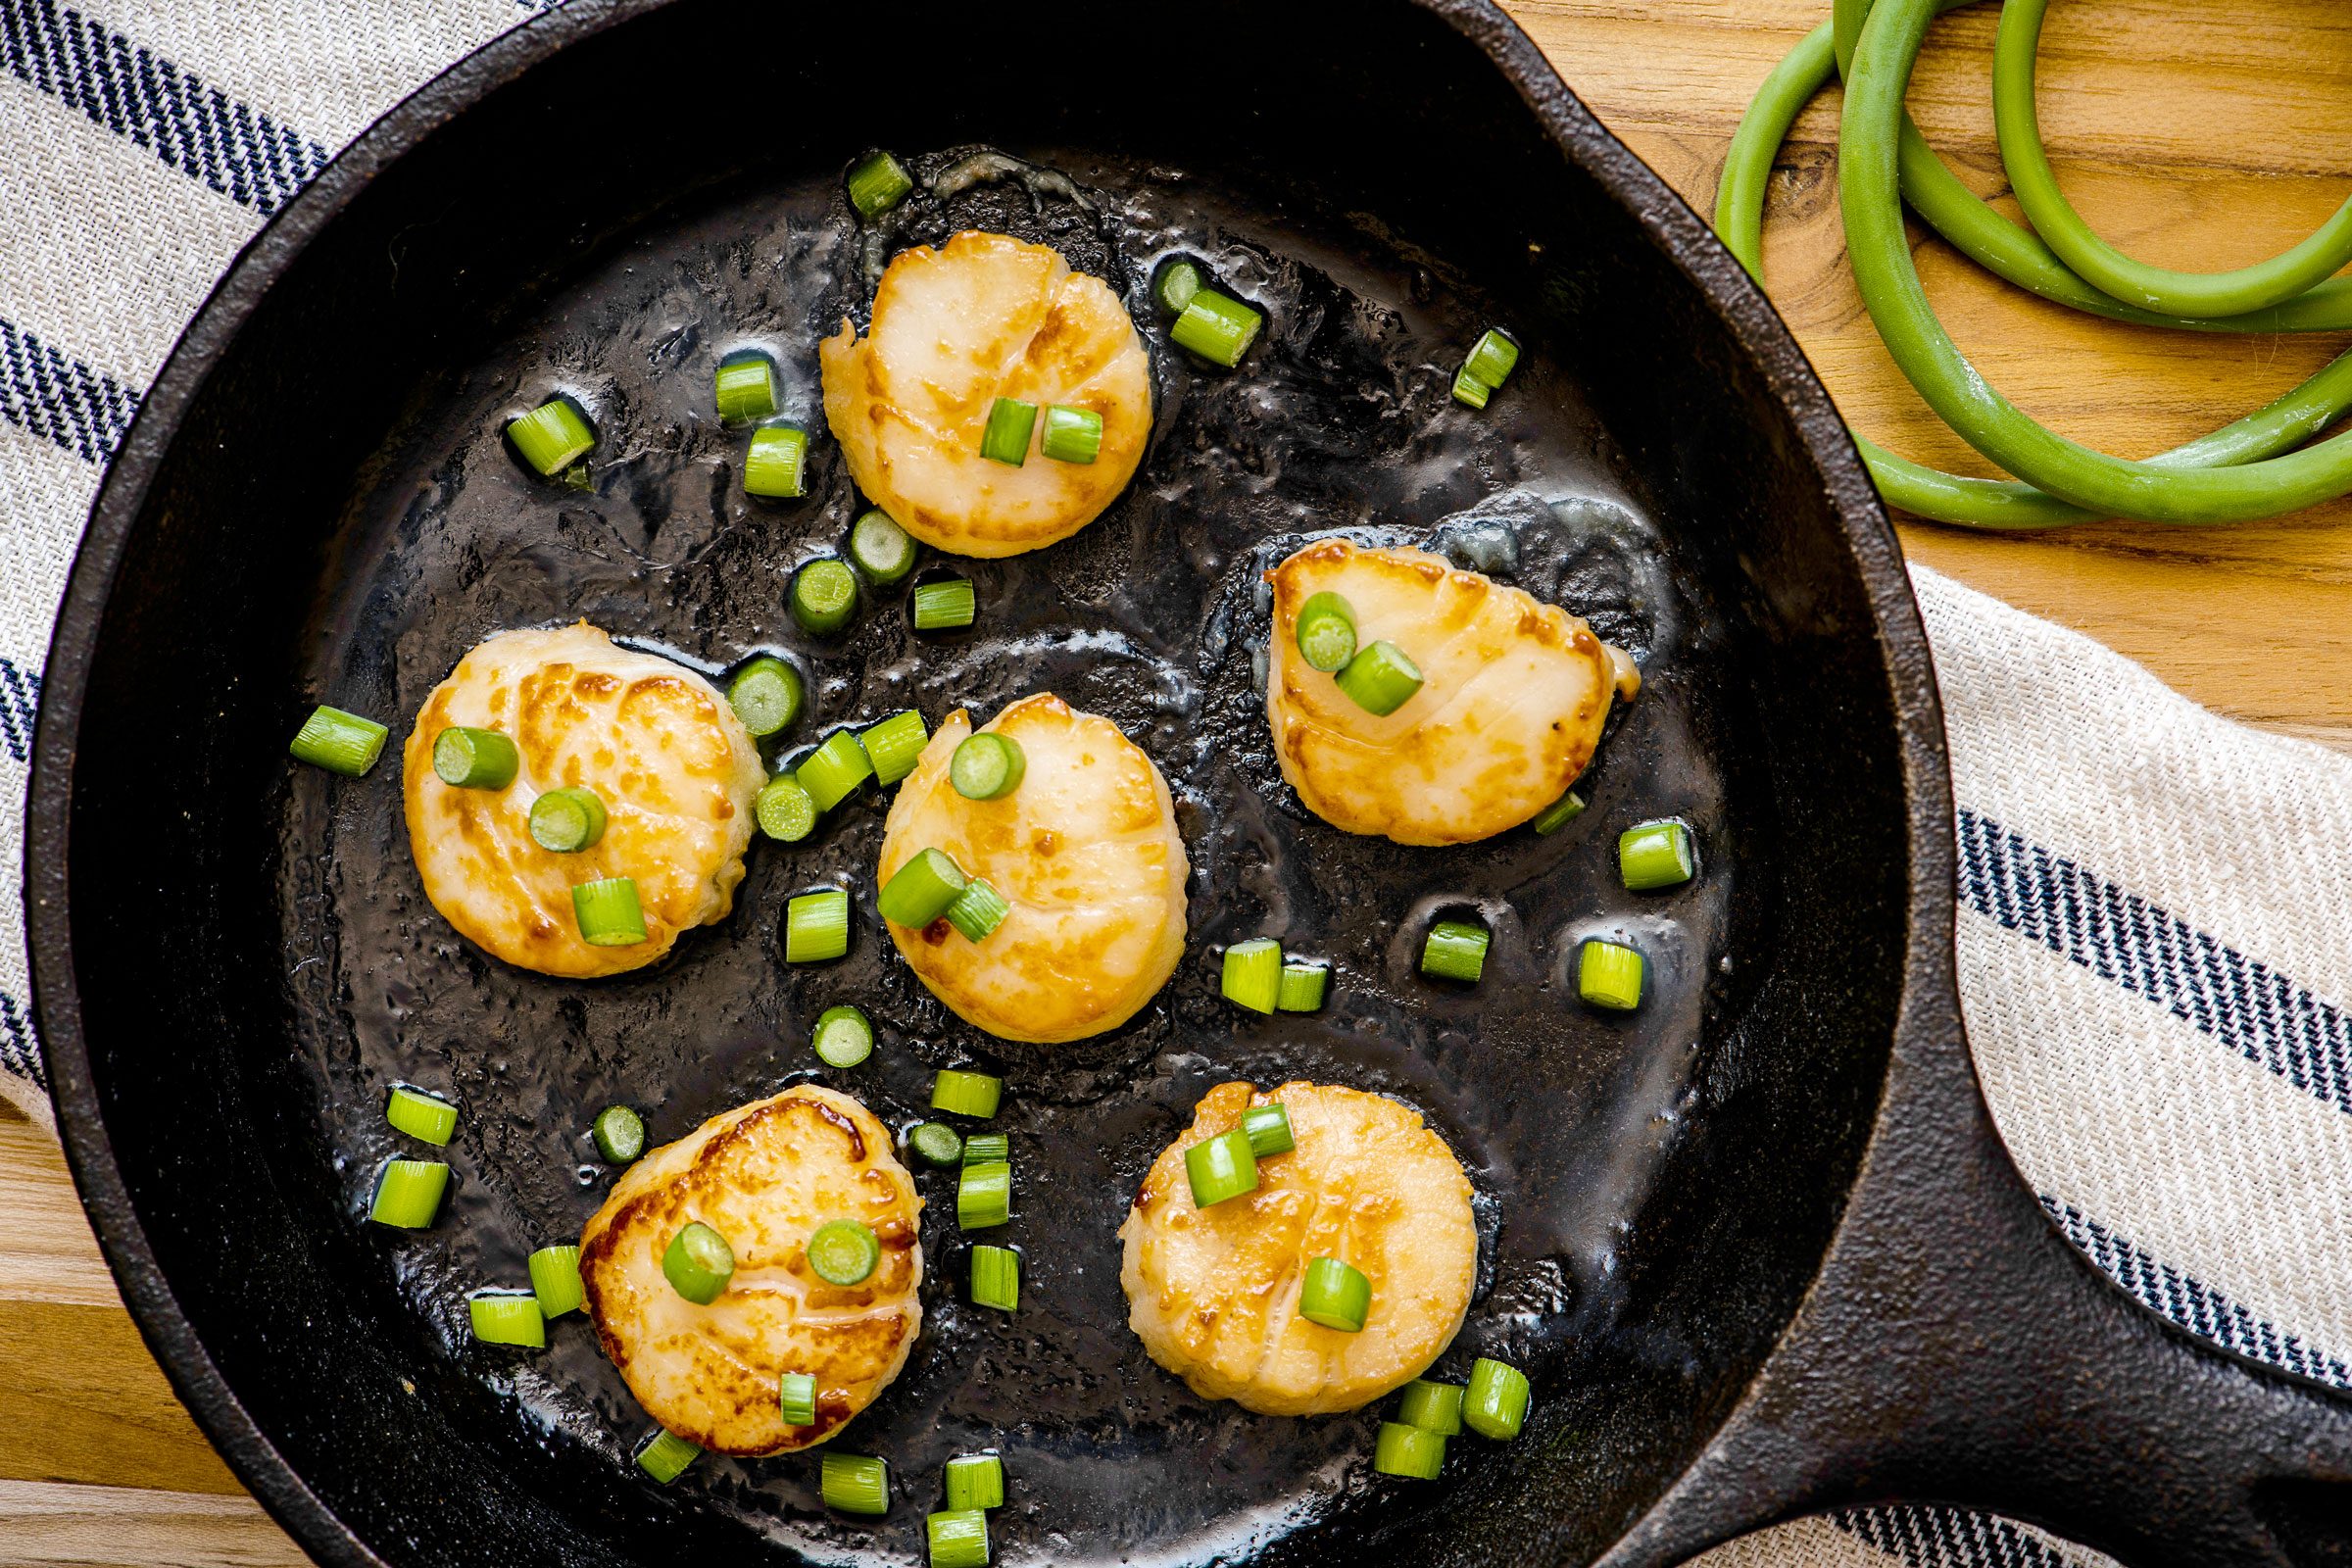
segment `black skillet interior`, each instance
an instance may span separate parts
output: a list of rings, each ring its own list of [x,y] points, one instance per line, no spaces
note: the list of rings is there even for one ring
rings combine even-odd
[[[1306,1561],[1376,1540],[1435,1562],[1506,1560],[1532,1518],[1590,1558],[1665,1490],[1743,1390],[1815,1268],[1871,1121],[1900,988],[1907,846],[1893,707],[1861,567],[1786,404],[1634,213],[1556,144],[1475,39],[1481,7],[1201,1],[1170,37],[1164,14],[1107,9],[1077,27],[976,31],[966,8],[915,3],[876,18],[707,1],[578,4],[547,26],[584,36],[515,80],[528,44],[496,50],[377,131],[417,146],[377,175],[322,181],[349,202],[304,249],[263,247],[243,277],[269,286],[162,448],[134,443],[102,507],[136,514],[87,674],[74,763],[70,853],[74,975],[105,1148],[170,1296],[133,1288],[168,1361],[263,1494],[328,1558],[366,1560],[301,1492],[386,1561],[917,1560],[942,1458],[977,1446],[1004,1451],[1015,1493],[994,1528],[1002,1561]],[[758,845],[734,914],[645,974],[585,986],[508,970],[462,944],[422,899],[400,820],[396,754],[364,783],[287,767],[284,738],[317,700],[405,721],[464,650],[494,629],[582,616],[710,670],[779,648],[812,676],[801,741],[911,705],[931,717],[1044,688],[1118,720],[1169,776],[1194,868],[1191,943],[1175,983],[1128,1028],[1071,1048],[1004,1047],[957,1024],[894,962],[870,902],[880,805],[846,806],[805,846]],[[704,1462],[662,1491],[627,1463],[646,1422],[577,1318],[537,1357],[468,1344],[464,1293],[521,1282],[524,1251],[573,1235],[609,1180],[582,1135],[596,1106],[638,1103],[662,1140],[736,1102],[816,1076],[908,1124],[937,1065],[1003,1069],[1015,1157],[1025,1300],[1013,1318],[964,1305],[951,1188],[927,1177],[925,1334],[902,1379],[839,1442],[894,1461],[893,1516],[853,1525],[816,1506],[813,1458]],[[1080,537],[1040,555],[970,566],[983,610],[972,634],[916,638],[891,593],[836,642],[799,636],[781,608],[791,567],[837,546],[859,503],[821,434],[806,502],[746,502],[742,443],[708,414],[715,359],[757,344],[783,364],[788,414],[818,425],[813,340],[871,295],[840,171],[876,141],[937,176],[985,145],[1068,176],[1069,190],[1002,165],[953,198],[917,197],[893,244],[987,226],[1050,242],[1122,291],[1152,345],[1158,428],[1136,485]],[[1481,1292],[1444,1372],[1493,1349],[1535,1373],[1540,1415],[1508,1448],[1461,1440],[1443,1483],[1411,1491],[1368,1474],[1372,1412],[1312,1422],[1261,1418],[1192,1396],[1126,1333],[1113,1236],[1142,1169],[1214,1082],[1300,1076],[1384,1090],[1416,1104],[1463,1157],[1480,1192]],[[1300,535],[1338,528],[1441,545],[1581,612],[1643,657],[1648,688],[1613,727],[1570,829],[1439,853],[1346,838],[1305,813],[1272,767],[1252,670],[1257,570]],[[380,1110],[396,1080],[448,1089],[464,1102],[456,1196],[435,1232],[405,1238],[360,1221],[378,1164],[400,1149]],[[1269,339],[1230,376],[1170,351],[1148,299],[1152,264],[1183,250],[1270,312]],[[1264,932],[1339,965],[1327,1012],[1261,1022],[1217,1000],[1213,948]],[[585,492],[528,479],[502,448],[499,419],[561,388],[592,409],[604,439]],[[1651,1003],[1622,1023],[1580,1008],[1565,965],[1581,934],[1626,932],[1654,956]],[[1615,879],[1616,831],[1669,813],[1697,825],[1706,866],[1691,890],[1637,898]],[[782,901],[818,881],[858,891],[853,956],[822,969],[782,965]],[[1427,922],[1467,908],[1497,932],[1485,983],[1447,991],[1413,972]],[[1494,320],[1530,347],[1512,387],[1480,416],[1446,394],[1463,347]],[[852,1073],[819,1069],[806,1042],[815,1012],[849,999],[876,1015],[883,1048]]]

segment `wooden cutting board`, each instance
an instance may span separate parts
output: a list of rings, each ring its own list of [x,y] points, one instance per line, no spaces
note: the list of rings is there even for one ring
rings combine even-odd
[[[2043,64],[2044,125],[2067,189],[2094,226],[2150,262],[2201,270],[2239,266],[2288,246],[2327,219],[2352,184],[2352,10],[2322,1],[2249,0],[2225,10],[2158,0],[2065,0],[2049,18]],[[0,1563],[267,1568],[304,1559],[238,1487],[172,1396],[120,1304],[48,1135],[20,1120],[0,1120]],[[2337,504],[2290,519],[2208,532],[2099,524],[2040,538],[1988,538],[1924,525],[1903,530],[1913,557],[2125,650],[2198,701],[2258,723],[2352,751],[2352,505]],[[2343,344],[2328,339],[2213,339],[2117,327],[2025,299],[1930,243],[1921,270],[1958,343],[2018,404],[2079,441],[2142,456],[2238,416],[2309,374]],[[1509,8],[1607,122],[1701,211],[1708,211],[1724,148],[1751,90],[1784,50],[1828,12],[1823,0],[1515,0]],[[1845,273],[1834,189],[1834,96],[1801,121],[1776,184],[1766,251],[1770,289],[1848,416],[1896,451],[1962,471],[1989,472],[1935,420],[1886,358]],[[1944,20],[1911,97],[1922,127],[1982,194],[2002,193],[1986,90],[1993,13],[1986,7]]]

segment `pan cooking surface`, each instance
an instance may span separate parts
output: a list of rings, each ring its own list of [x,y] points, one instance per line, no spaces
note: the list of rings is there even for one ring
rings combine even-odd
[[[429,689],[483,636],[581,617],[716,675],[758,651],[783,652],[808,675],[809,703],[786,752],[911,706],[931,722],[1045,689],[1116,721],[1167,775],[1193,867],[1187,957],[1156,1003],[1116,1033],[1062,1047],[997,1043],[945,1011],[897,959],[871,905],[886,796],[850,802],[799,846],[756,841],[733,915],[647,972],[582,985],[504,967],[462,943],[421,896],[390,763],[360,785],[304,770],[286,797],[276,882],[293,1033],[341,1206],[352,1289],[400,1297],[419,1398],[505,1414],[548,1450],[552,1472],[595,1478],[565,1504],[583,1515],[680,1506],[733,1516],[782,1559],[917,1561],[945,1458],[980,1447],[1004,1452],[1011,1495],[992,1521],[999,1561],[1192,1562],[1262,1549],[1339,1513],[1415,1518],[1501,1457],[1474,1437],[1456,1440],[1446,1482],[1418,1489],[1370,1475],[1371,1434],[1392,1400],[1344,1417],[1286,1420],[1200,1399],[1151,1362],[1127,1328],[1115,1233],[1146,1167],[1219,1081],[1311,1079],[1389,1093],[1419,1109],[1462,1159],[1477,1189],[1481,1279],[1465,1329],[1431,1375],[1459,1378],[1477,1353],[1508,1356],[1535,1379],[1539,1425],[1601,1406],[1614,1369],[1679,1354],[1635,1322],[1623,1281],[1643,1241],[1636,1216],[1672,1149],[1710,1025],[1736,1009],[1765,898],[1733,846],[1770,833],[1714,761],[1740,686],[1579,393],[1536,348],[1484,415],[1450,402],[1452,369],[1484,326],[1511,322],[1468,281],[1361,218],[1317,211],[1298,191],[1252,202],[1175,170],[1039,150],[1063,182],[958,149],[910,160],[955,194],[914,198],[886,236],[860,234],[832,175],[736,190],[587,255],[472,368],[426,386],[356,493],[311,626],[310,689],[405,731]],[[817,1501],[817,1451],[766,1461],[706,1457],[656,1500],[628,1455],[652,1428],[576,1315],[534,1356],[470,1343],[466,1294],[524,1284],[528,1250],[573,1240],[612,1180],[586,1136],[597,1108],[632,1103],[665,1143],[721,1110],[808,1079],[854,1093],[894,1128],[924,1120],[932,1072],[968,1063],[1003,1072],[1016,1181],[1013,1223],[980,1238],[1024,1253],[1019,1313],[968,1306],[952,1174],[923,1170],[926,1324],[905,1373],[832,1446],[892,1462],[894,1510],[878,1522],[828,1515]],[[802,636],[783,608],[795,566],[840,548],[860,503],[822,422],[814,344],[866,306],[880,254],[972,226],[1050,243],[1121,292],[1153,353],[1157,430],[1131,491],[1072,541],[1005,562],[921,561],[974,579],[981,611],[970,633],[915,637],[901,589],[873,597],[840,639]],[[1473,847],[1421,851],[1341,834],[1305,812],[1275,767],[1262,710],[1263,569],[1314,533],[1430,545],[1581,614],[1642,662],[1645,680],[1580,787],[1592,808],[1549,840],[1522,829]],[[432,1232],[397,1235],[362,1223],[380,1161],[406,1152],[381,1119],[387,1088],[406,1080],[462,1102],[452,1200]],[[738,347],[764,347],[782,368],[784,416],[812,430],[808,498],[768,504],[742,495],[744,440],[710,413],[712,368]],[[1169,348],[1149,289],[1158,260],[1182,251],[1270,314],[1268,334],[1233,373],[1202,369]],[[1326,1011],[1258,1019],[1219,999],[1216,949],[1260,934],[1336,964]],[[600,426],[591,491],[539,482],[513,462],[498,427],[556,389],[577,395]],[[1686,890],[1634,896],[1618,884],[1614,838],[1632,822],[1671,814],[1695,825],[1703,873]],[[1650,995],[1630,1019],[1592,1013],[1576,1000],[1571,958],[1591,934],[1628,935],[1651,956]],[[780,945],[785,899],[817,883],[854,890],[853,953],[839,964],[786,967]],[[1496,933],[1482,985],[1462,991],[1415,972],[1429,921],[1467,909]],[[808,1046],[817,1012],[849,1001],[870,1013],[880,1049],[858,1069],[823,1069]]]

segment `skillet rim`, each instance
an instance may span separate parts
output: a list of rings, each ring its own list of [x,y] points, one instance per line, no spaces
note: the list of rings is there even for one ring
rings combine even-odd
[[[27,794],[24,882],[32,1004],[69,1168],[128,1311],[173,1390],[238,1479],[308,1554],[331,1568],[391,1568],[309,1486],[248,1412],[182,1310],[136,1215],[111,1145],[83,1036],[69,911],[73,755],[92,662],[126,546],[187,412],[269,292],[305,250],[385,170],[451,121],[575,42],[676,4],[679,0],[568,0],[502,33],[418,87],[361,131],[239,252],[158,370],[93,503],[48,649]],[[1839,414],[1774,305],[1697,214],[1583,104],[1525,31],[1492,0],[1396,0],[1446,24],[1494,62],[1547,140],[1614,198],[1691,285],[1787,412],[1849,545],[1869,605],[1897,725],[1911,872],[1903,1004],[1943,1002],[1953,986],[1949,895],[1933,906],[1924,895],[1952,882],[1948,760],[1926,634],[1891,523]],[[1810,1292],[1846,1222],[1842,1214],[1799,1298]],[[1863,1148],[1876,1143],[1884,1117],[1884,1085]]]

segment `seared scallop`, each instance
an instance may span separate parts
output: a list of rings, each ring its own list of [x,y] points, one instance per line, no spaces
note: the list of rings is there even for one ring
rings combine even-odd
[[[1055,250],[1000,234],[966,231],[939,248],[915,247],[895,257],[879,283],[867,335],[859,339],[851,323],[819,346],[826,417],[859,489],[912,535],[945,551],[972,557],[1004,557],[1057,542],[1091,522],[1125,488],[1141,460],[1152,422],[1149,356],[1117,295],[1101,279],[1073,271]],[[1101,416],[1101,446],[1092,464],[1058,461],[1043,455],[1044,410],[1056,405]],[[999,397],[1028,403],[1040,410],[1024,464],[1016,467],[982,456],[982,437]]]
[[[667,660],[619,648],[602,631],[584,622],[564,629],[502,632],[470,651],[423,704],[403,754],[406,812],[413,851],[427,897],[462,935],[510,964],[563,977],[592,977],[634,969],[663,956],[682,931],[725,917],[740,880],[763,771],[755,742],[722,697],[700,675]],[[514,743],[520,762],[513,781],[500,789],[452,787],[433,770],[434,744],[453,725],[498,730]],[[647,940],[630,946],[591,946],[581,939],[570,891],[576,884],[623,876],[636,882]],[[540,793],[565,786],[585,787],[600,798],[609,816],[601,841],[578,853],[552,854],[534,842],[527,822]]]
[[[1446,1349],[1463,1321],[1474,1284],[1478,1245],[1468,1180],[1447,1146],[1408,1107],[1378,1094],[1295,1081],[1264,1093],[1239,1082],[1218,1086],[1198,1103],[1193,1127],[1155,1160],[1120,1232],[1124,1247],[1121,1280],[1130,1304],[1130,1323],[1152,1358],[1206,1398],[1229,1398],[1259,1414],[1303,1415],[1350,1410],[1378,1398],[1416,1377]],[[1255,1191],[1196,1208],[1185,1162],[1189,1148],[1239,1126],[1246,1110],[1276,1102],[1288,1113],[1295,1149],[1258,1161]],[[1359,1332],[1324,1326],[1298,1315],[1302,1281],[1311,1260],[1337,1257],[1370,1280],[1370,1305]]]
[[[1632,698],[1641,682],[1631,658],[1597,639],[1583,619],[1417,549],[1369,549],[1332,538],[1299,550],[1266,575],[1275,597],[1266,709],[1281,770],[1309,808],[1339,829],[1413,845],[1458,844],[1484,839],[1528,821],[1569,789],[1591,761],[1614,697]],[[1312,596],[1326,591],[1342,596],[1352,609],[1359,650],[1384,641],[1402,651],[1424,676],[1418,691],[1384,717],[1368,710],[1302,656],[1297,635],[1299,612]]]
[[[968,714],[957,710],[941,724],[889,810],[876,886],[885,887],[903,863],[929,848],[944,852],[969,876],[987,880],[1010,906],[995,931],[974,943],[942,918],[922,929],[889,926],[898,949],[929,989],[967,1022],[1006,1040],[1059,1044],[1116,1028],[1148,1004],[1173,972],[1186,941],[1188,862],[1166,785],[1151,759],[1105,718],[1073,710],[1050,693],[1012,703],[985,727],[1019,746],[1026,765],[1017,788],[996,801],[966,800],[950,781],[951,760],[972,730]]]
[[[587,1307],[603,1347],[645,1410],[663,1428],[705,1448],[740,1456],[776,1454],[821,1444],[877,1397],[904,1366],[921,1325],[920,1200],[883,1123],[850,1097],[809,1084],[712,1117],[689,1137],[647,1153],[626,1171],[582,1233],[580,1261]],[[687,1299],[664,1275],[663,1255],[680,1229],[697,1222],[715,1230],[733,1250],[733,1275],[709,1305]],[[872,1273],[856,1285],[829,1284],[810,1266],[807,1243],[821,1227],[844,1219],[867,1226],[879,1247]],[[805,1373],[815,1382],[814,1426],[786,1426],[780,1402],[780,1378]]]

